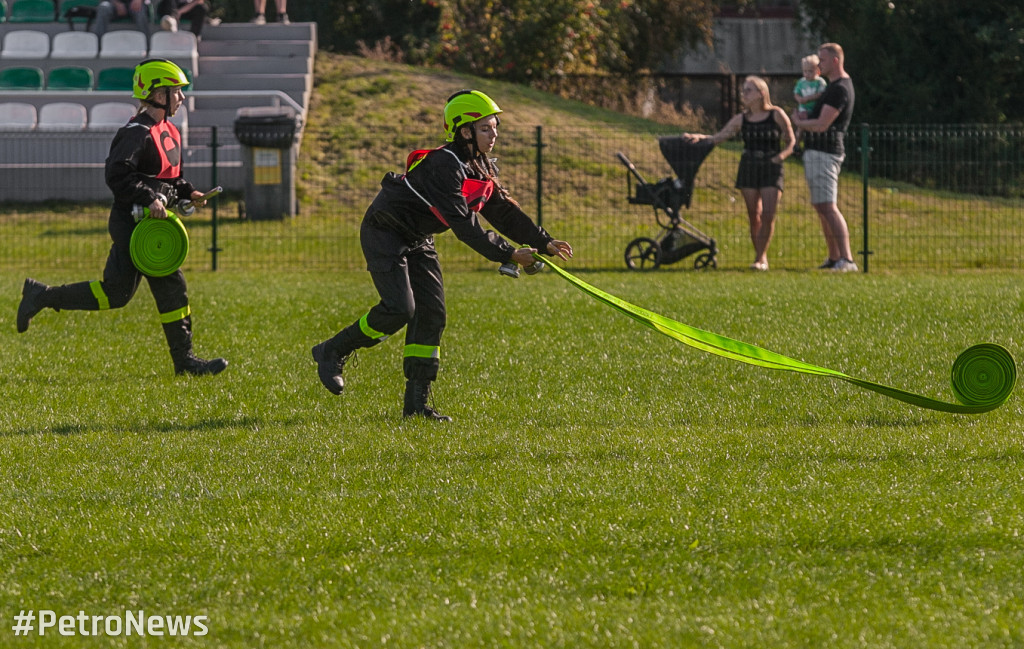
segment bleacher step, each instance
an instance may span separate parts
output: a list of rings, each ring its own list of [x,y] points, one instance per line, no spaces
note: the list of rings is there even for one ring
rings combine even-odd
[[[270,58],[287,58],[292,57],[309,58],[315,55],[314,43],[309,41],[291,40],[213,40],[205,38],[198,45],[200,59],[210,56],[220,57],[235,56]]]
[[[245,91],[280,90],[288,95],[303,107],[307,104],[308,96],[312,89],[312,80],[309,75],[255,74],[203,74],[195,79],[194,86],[196,91],[211,90],[230,90]]]
[[[287,25],[276,23],[269,23],[265,25],[256,25],[249,23],[224,23],[206,26],[203,32],[203,39],[210,41],[264,41],[269,40],[273,41],[286,40],[312,42],[316,46],[317,31],[315,23],[307,22],[298,22]]]
[[[311,59],[299,57],[227,56],[206,56],[201,58],[202,74],[226,74],[243,73],[257,71],[262,74],[312,74],[312,63]]]

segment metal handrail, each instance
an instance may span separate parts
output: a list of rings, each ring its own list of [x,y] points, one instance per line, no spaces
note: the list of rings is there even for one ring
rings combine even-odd
[[[235,96],[248,97],[267,97],[275,100],[271,105],[276,107],[280,106],[282,102],[295,110],[298,115],[304,115],[305,111],[302,106],[286,93],[280,90],[193,90],[188,92],[187,98],[213,97],[231,97]],[[125,98],[126,93],[121,91],[75,90],[8,90],[4,89],[4,97],[45,97],[57,99],[62,99],[70,97]]]

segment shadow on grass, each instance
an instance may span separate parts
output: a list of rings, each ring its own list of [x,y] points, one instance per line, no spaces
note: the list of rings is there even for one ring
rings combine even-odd
[[[169,421],[147,422],[111,425],[74,423],[47,425],[31,428],[27,427],[18,429],[0,431],[0,436],[5,437],[28,436],[50,434],[60,436],[69,436],[94,433],[160,434],[190,432],[214,432],[232,428],[253,429],[265,427],[263,418],[253,417],[242,418],[212,418],[196,421],[183,422]]]
[[[930,411],[919,414],[908,414],[874,413],[861,417],[857,417],[844,421],[844,423],[870,429],[915,429],[934,424],[934,420],[927,416]],[[794,418],[794,422],[808,428],[820,427],[829,423],[825,418],[812,414],[809,414]]]
[[[62,230],[56,230],[50,229],[42,231],[41,236],[48,237],[63,237],[71,235],[78,236],[89,236],[106,234],[108,231],[107,224],[101,226],[82,228],[73,228]]]

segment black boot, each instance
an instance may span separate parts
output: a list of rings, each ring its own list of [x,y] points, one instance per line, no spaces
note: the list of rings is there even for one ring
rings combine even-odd
[[[421,416],[434,421],[447,422],[453,421],[450,416],[443,415],[427,405],[430,392],[430,381],[423,379],[408,379],[406,385],[404,404],[403,417]]]
[[[316,361],[319,379],[326,389],[336,395],[340,395],[344,389],[345,384],[341,374],[346,363],[352,356],[355,350],[374,346],[383,340],[370,338],[361,332],[359,323],[347,327],[333,337],[316,345],[312,349],[312,357]]]
[[[196,357],[193,352],[192,341],[191,318],[188,316],[175,322],[162,324],[167,339],[176,374],[205,375],[216,375],[226,369],[228,362],[222,358],[207,360]]]
[[[352,355],[352,351],[341,353],[339,345],[335,344],[336,337],[315,345],[312,349],[312,355],[318,366],[318,377],[325,388],[333,394],[340,395],[344,389],[344,383],[342,372],[345,364]]]
[[[23,296],[18,308],[16,322],[18,333],[24,333],[28,329],[31,319],[42,310],[46,306],[43,302],[43,296],[49,287],[42,283],[30,278],[26,278],[23,287]]]

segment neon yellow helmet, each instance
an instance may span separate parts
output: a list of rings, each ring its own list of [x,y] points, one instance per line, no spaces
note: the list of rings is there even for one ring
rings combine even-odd
[[[462,90],[449,97],[444,109],[444,124],[446,139],[449,142],[453,141],[458,128],[489,116],[502,113],[502,111],[494,101],[483,93],[475,90]]]
[[[147,59],[136,66],[133,77],[133,97],[142,100],[148,100],[155,89],[162,87],[185,87],[190,83],[186,74],[180,67],[170,61],[162,59]]]

